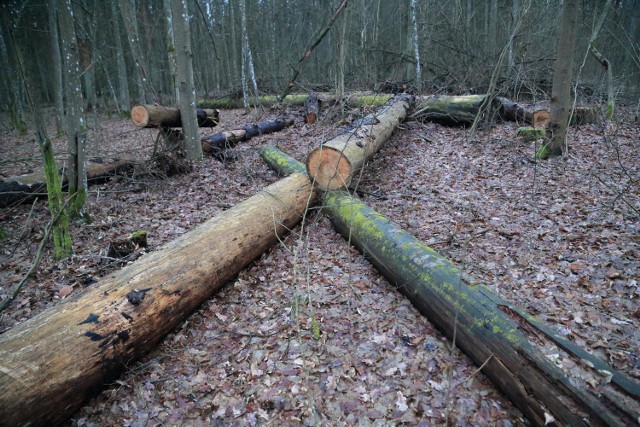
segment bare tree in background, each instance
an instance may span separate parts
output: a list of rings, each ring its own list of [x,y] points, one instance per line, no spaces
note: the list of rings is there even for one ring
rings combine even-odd
[[[196,113],[196,101],[193,71],[193,56],[191,46],[191,37],[188,8],[185,0],[171,0],[171,6],[176,53],[176,83],[183,130],[185,139],[187,159],[192,160],[201,159],[203,155],[199,135]]]

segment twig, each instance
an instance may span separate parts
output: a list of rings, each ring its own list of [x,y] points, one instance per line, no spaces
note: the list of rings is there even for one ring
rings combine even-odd
[[[44,248],[46,245],[49,237],[54,226],[63,212],[64,212],[68,203],[72,199],[67,199],[61,208],[46,226],[44,231],[44,235],[38,247],[34,262],[20,282],[14,287],[7,299],[0,303],[0,313],[13,301],[21,289],[39,265]]]

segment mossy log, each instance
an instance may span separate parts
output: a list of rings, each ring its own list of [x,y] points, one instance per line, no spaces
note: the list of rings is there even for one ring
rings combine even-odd
[[[424,97],[420,100],[415,110],[411,115],[411,118],[423,121],[430,121],[449,126],[467,126],[473,123],[487,95],[479,95],[449,96],[443,95],[439,96]],[[493,114],[498,111],[500,107],[500,103],[497,98],[493,98],[493,102],[486,111],[486,114]]]
[[[496,99],[500,102],[499,114],[502,119],[519,123],[532,125],[534,127],[544,127],[549,119],[549,112],[544,109],[533,109],[527,108],[515,102],[503,97],[499,97]]]
[[[12,177],[5,180],[0,180],[0,209],[17,204],[31,202],[37,197],[46,198],[46,186],[44,172],[36,172]],[[114,159],[107,161],[99,159],[93,159],[87,163],[87,180],[89,184],[99,183],[109,179],[113,176],[130,170],[134,164],[133,160],[125,159]],[[63,189],[66,189],[66,175],[61,176]]]
[[[322,203],[336,229],[358,248],[387,279],[412,301],[416,308],[468,355],[494,383],[524,414],[535,425],[547,425],[547,413],[561,424],[581,426],[592,425],[610,425],[620,426],[632,423],[640,417],[640,385],[556,333],[516,306],[503,300],[485,287],[463,283],[460,270],[442,256],[360,201],[342,191],[324,192]],[[577,387],[528,339],[524,332],[532,328],[595,372],[610,378],[597,385],[598,389]],[[269,166],[282,175],[298,172],[303,164],[272,147],[266,147],[261,150],[261,156]]]
[[[132,107],[130,115],[133,123],[139,127],[146,128],[177,127],[182,127],[180,109],[154,105],[137,105]],[[197,122],[199,127],[214,127],[218,125],[219,119],[219,111],[215,109],[196,109]]]
[[[301,220],[309,203],[313,201],[312,187],[307,175],[295,174],[276,182],[240,204],[228,210],[119,271],[111,274],[96,284],[0,335],[0,424],[46,426],[61,424],[105,385],[114,379],[136,359],[150,350],[170,331],[178,325],[216,291],[254,259],[274,244]]]
[[[353,107],[370,106],[381,106],[394,96],[391,94],[380,94],[361,92],[357,92],[351,94],[342,100],[348,105]],[[242,98],[234,98],[226,97],[215,99],[202,99],[198,101],[198,108],[210,108],[227,109],[244,108]],[[303,106],[308,99],[310,94],[291,94],[286,96],[281,103],[294,106]],[[317,93],[318,100],[325,105],[330,105],[341,100],[337,95],[325,92]],[[270,106],[280,103],[278,96],[262,96],[258,97],[256,103],[263,106]]]
[[[587,124],[596,124],[598,121],[598,109],[591,107],[577,107],[572,110],[571,117],[570,125],[577,126]]]
[[[308,157],[306,163],[308,173],[317,187],[323,190],[332,190],[348,185],[357,171],[364,166],[365,162],[375,154],[389,138],[397,126],[405,120],[414,100],[412,95],[398,95],[390,100],[377,111],[355,122],[341,134],[311,152]]]
[[[519,127],[516,132],[516,136],[521,138],[525,141],[529,142],[541,139],[544,139],[545,135],[545,128],[527,127]]]
[[[226,149],[234,147],[239,142],[243,142],[262,134],[267,134],[279,131],[290,126],[295,122],[292,118],[282,117],[274,120],[268,120],[255,124],[249,124],[240,129],[218,133],[204,137],[201,140],[203,151],[213,155],[217,155]]]

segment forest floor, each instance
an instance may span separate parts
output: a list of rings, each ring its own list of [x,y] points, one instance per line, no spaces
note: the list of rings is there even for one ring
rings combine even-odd
[[[328,220],[316,209],[303,236],[298,229],[245,269],[142,360],[129,364],[126,373],[74,415],[68,426],[240,425],[523,425],[522,416],[462,352],[443,336],[353,248],[333,230]],[[640,127],[622,108],[616,123],[583,126],[569,130],[569,155],[541,162],[532,161],[535,145],[515,139],[516,123],[503,123],[471,135],[466,130],[410,121],[397,131],[369,165],[359,186],[363,200],[454,262],[469,275],[631,377],[640,378]],[[271,144],[300,160],[336,132],[337,110],[326,110],[316,125],[303,124],[301,110],[291,109],[296,125],[280,132],[257,137],[236,147],[237,161],[224,164],[208,156],[191,173],[162,179],[129,174],[92,187],[87,207],[94,222],[73,227],[74,256],[56,262],[48,245],[43,261],[12,304],[0,316],[0,334],[83,288],[124,264],[106,257],[109,242],[146,229],[151,252],[279,179],[259,158],[258,148]],[[43,201],[0,210],[0,301],[30,268],[50,215]],[[150,156],[156,131],[136,128],[129,120],[101,117],[89,121],[88,153],[92,156]],[[0,174],[5,177],[38,169],[38,148],[33,136],[18,136],[3,128],[0,146]],[[240,110],[222,111],[220,127],[200,131],[207,134],[274,117],[281,112],[259,109],[246,115]],[[569,373],[575,366],[552,348],[543,348],[548,356]],[[64,153],[64,140],[55,138],[56,150]],[[315,316],[320,330],[319,340],[312,327]],[[573,380],[579,385],[591,379],[577,377]]]

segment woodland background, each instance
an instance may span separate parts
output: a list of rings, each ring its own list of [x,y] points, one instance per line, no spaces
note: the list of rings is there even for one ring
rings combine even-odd
[[[513,36],[499,71],[498,88],[504,95],[517,99],[524,97],[543,98],[550,90],[562,1],[489,0],[485,1],[460,0],[443,2],[427,0],[388,1],[380,0],[352,0],[309,59],[295,90],[340,88],[397,91],[412,88],[427,92],[484,93],[502,50]],[[16,126],[26,119],[25,94],[20,82],[14,51],[21,50],[38,101],[45,105],[61,105],[62,74],[81,73],[83,95],[88,110],[127,111],[131,104],[153,102],[165,105],[174,105],[170,54],[173,50],[171,39],[174,25],[168,0],[72,1],[4,1],[2,7],[2,26],[0,34],[0,110],[13,112]],[[185,0],[189,13],[196,90],[199,96],[238,94],[243,81],[256,81],[249,90],[273,94],[282,92],[298,61],[340,3],[334,0],[253,0],[223,1]],[[617,95],[623,99],[637,100],[640,83],[640,2],[636,0],[615,0],[595,43],[612,65]],[[53,32],[60,7],[72,7],[74,30],[71,41],[80,59],[79,70],[68,69],[59,74],[61,39]],[[605,1],[586,1],[581,2],[576,58],[581,60],[595,23],[602,13]],[[604,68],[590,56],[577,80],[582,95],[597,95],[603,88]],[[415,9],[415,39],[412,18],[412,5]],[[8,37],[9,28],[14,33],[14,44]],[[523,24],[513,32],[519,18]]]

